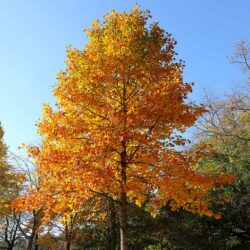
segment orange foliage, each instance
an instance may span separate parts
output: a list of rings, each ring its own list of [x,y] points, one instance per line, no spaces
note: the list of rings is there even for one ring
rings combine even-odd
[[[179,135],[192,126],[200,115],[205,112],[203,107],[187,102],[188,95],[192,90],[192,84],[183,82],[183,62],[175,60],[176,53],[174,47],[176,43],[172,36],[159,27],[157,23],[147,24],[150,14],[135,7],[130,13],[119,13],[112,11],[106,15],[103,22],[95,21],[90,28],[85,30],[90,40],[82,51],[71,47],[67,49],[66,69],[57,75],[58,82],[54,87],[54,95],[57,99],[57,108],[53,109],[46,103],[42,119],[37,124],[39,133],[43,138],[42,148],[30,147],[29,152],[37,165],[37,173],[42,179],[39,193],[30,191],[30,196],[23,199],[24,207],[36,207],[42,199],[48,210],[57,213],[70,213],[80,210],[86,200],[98,192],[119,201],[122,192],[126,192],[126,199],[130,201],[135,200],[139,206],[149,197],[148,210],[153,214],[170,199],[173,210],[182,207],[190,211],[202,214],[214,215],[208,208],[207,192],[218,184],[230,182],[230,177],[207,177],[192,167],[199,161],[199,155],[191,157],[190,152],[178,152],[176,146],[183,145],[187,142]]]

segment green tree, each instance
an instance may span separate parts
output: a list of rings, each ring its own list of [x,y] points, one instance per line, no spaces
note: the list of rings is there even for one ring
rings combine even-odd
[[[6,189],[10,184],[10,183],[11,177],[10,179],[11,172],[11,168],[7,161],[7,147],[3,140],[4,134],[3,128],[2,127],[0,122],[0,200],[0,206],[4,204],[4,200],[3,200],[5,195]]]
[[[235,53],[231,59],[232,62],[238,64],[246,75],[246,82],[239,88],[222,100],[214,99],[208,96],[206,106],[208,112],[200,121],[198,125],[198,136],[201,144],[205,143],[212,147],[215,153],[204,158],[201,167],[204,172],[211,174],[215,174],[222,171],[234,173],[235,177],[234,181],[223,190],[211,192],[211,195],[216,201],[218,193],[224,193],[227,197],[227,201],[223,204],[213,203],[213,210],[221,211],[223,215],[220,221],[216,221],[204,219],[199,220],[202,226],[209,234],[204,237],[204,241],[210,242],[209,244],[212,249],[248,249],[250,245],[250,164],[250,91],[249,87],[250,71],[250,61],[249,47],[245,41],[241,41],[235,45]]]

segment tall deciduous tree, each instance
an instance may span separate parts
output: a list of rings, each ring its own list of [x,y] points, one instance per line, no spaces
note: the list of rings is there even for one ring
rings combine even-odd
[[[104,18],[103,22],[95,21],[86,31],[89,41],[82,51],[71,47],[67,49],[66,70],[58,74],[58,82],[54,87],[54,94],[57,99],[57,109],[53,110],[49,105],[45,105],[43,117],[38,123],[38,131],[44,138],[42,148],[30,147],[30,153],[38,166],[37,173],[43,175],[39,195],[33,195],[46,201],[49,208],[55,211],[68,209],[72,212],[79,210],[86,199],[97,194],[109,197],[118,203],[120,207],[119,215],[120,219],[121,249],[128,250],[127,229],[127,202],[134,200],[139,206],[148,198],[147,209],[153,214],[170,199],[172,210],[182,207],[190,211],[213,215],[209,209],[206,197],[207,191],[218,183],[228,182],[230,178],[204,176],[192,167],[198,161],[198,156],[191,156],[189,152],[176,151],[176,146],[187,143],[180,134],[190,127],[205,110],[200,106],[187,102],[188,95],[192,90],[192,84],[183,82],[183,73],[184,65],[182,61],[176,61],[175,40],[156,23],[148,24],[148,20],[151,16],[148,11],[140,11],[137,5],[130,13],[118,13],[112,10]]]

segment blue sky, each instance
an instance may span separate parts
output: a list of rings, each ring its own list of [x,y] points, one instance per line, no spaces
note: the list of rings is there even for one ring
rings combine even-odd
[[[85,34],[81,31],[95,19],[99,19],[109,10],[126,11],[132,8],[136,1],[142,8],[150,10],[154,20],[159,21],[160,25],[173,35],[178,42],[177,49],[180,58],[186,61],[185,80],[196,82],[194,98],[200,101],[202,94],[202,88],[206,88],[217,96],[222,96],[225,92],[229,92],[231,87],[236,83],[242,81],[242,75],[235,65],[230,65],[227,58],[233,51],[233,44],[242,38],[250,41],[249,15],[250,5],[250,0],[170,0],[146,0],[142,1],[94,0],[89,1],[81,0],[32,0],[0,0],[0,120],[5,131],[5,140],[11,151],[16,151],[17,146],[23,143],[36,143],[40,141],[36,133],[35,121],[42,115],[42,104],[46,102],[54,103],[51,86],[55,83],[55,76],[57,72],[64,68],[65,48],[70,44],[78,48],[83,48],[86,41]]]

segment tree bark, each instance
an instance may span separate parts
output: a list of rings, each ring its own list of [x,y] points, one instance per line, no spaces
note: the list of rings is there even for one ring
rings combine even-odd
[[[72,242],[68,241],[66,243],[66,250],[70,250],[71,248],[71,243]]]
[[[8,250],[13,250],[14,246],[15,245],[9,244],[8,245]]]
[[[128,235],[127,224],[127,196],[125,191],[123,191],[121,195],[121,199],[120,214],[120,245],[121,243],[120,249],[123,250],[128,250]]]
[[[32,232],[29,238],[28,239],[28,243],[27,250],[32,250],[34,242],[36,235],[35,231],[32,231]]]
[[[126,184],[127,178],[126,174],[127,164],[127,151],[126,140],[123,136],[122,145],[122,152],[120,153],[121,159],[121,187],[120,208],[120,249],[123,250],[128,250],[128,239],[127,218],[127,201]],[[122,102],[124,118],[124,129],[123,134],[126,135],[127,125],[127,89],[126,87],[128,80],[124,82],[123,87]]]
[[[70,250],[71,248],[71,229],[73,228],[70,228],[69,224],[66,224],[65,227],[65,234],[66,246],[66,250]]]
[[[35,235],[34,244],[34,250],[38,250],[39,249],[38,240],[38,234]]]
[[[33,243],[34,237],[31,233],[30,239],[29,237],[28,243],[27,250],[32,250]]]
[[[121,154],[121,170],[122,184],[121,189],[122,189],[121,193],[120,202],[120,247],[121,250],[128,250],[128,239],[127,220],[127,203],[126,184],[126,169],[127,165],[126,158],[126,146],[124,140],[123,143],[123,151]]]
[[[110,250],[116,250],[117,239],[116,226],[116,210],[115,205],[113,200],[109,200],[110,206]]]
[[[36,235],[36,231],[38,227],[38,215],[39,217],[38,213],[40,212],[36,212],[34,209],[33,212],[33,220],[32,231],[30,237],[28,237],[28,243],[27,250],[32,250]]]

